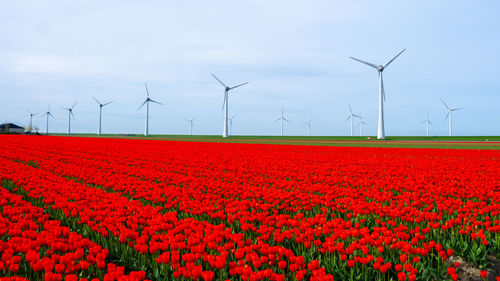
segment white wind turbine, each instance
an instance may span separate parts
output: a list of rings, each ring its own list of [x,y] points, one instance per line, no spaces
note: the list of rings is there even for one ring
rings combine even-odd
[[[360,117],[359,116],[360,122],[358,123],[360,130],[360,136],[364,135],[362,133],[362,127],[363,125],[367,125],[367,123],[361,120],[363,119]]]
[[[306,125],[307,129],[307,135],[310,136],[310,132],[312,119],[311,119],[307,122],[302,122]]]
[[[149,103],[151,102],[163,105],[163,104],[154,100],[153,100],[149,97],[149,93],[148,88],[146,82],[145,85],[147,96],[146,100],[145,100],[137,110],[138,110],[144,106],[146,103],[146,112],[145,129],[144,136],[149,136]]]
[[[423,121],[418,124],[422,124],[425,123],[426,125],[426,136],[429,136],[429,125],[433,125],[430,120],[429,118],[429,114],[427,111],[427,116],[426,120]]]
[[[92,96],[93,99],[98,103],[99,107],[99,117],[98,130],[97,135],[101,135],[101,128],[102,112],[102,108],[107,105],[113,102],[114,101],[111,101],[107,103],[103,104],[98,100],[94,97]]]
[[[232,128],[233,124],[233,119],[238,115],[236,114],[234,115],[230,118],[229,119],[230,126],[229,130],[229,134],[232,135],[232,130],[233,132]]]
[[[445,121],[448,117],[449,119],[449,136],[452,136],[452,112],[455,111],[462,109],[463,108],[450,108],[441,98],[441,101],[446,108],[447,112],[447,114],[445,118]]]
[[[71,131],[71,118],[72,116],[74,120],[75,118],[73,113],[73,109],[77,102],[75,100],[75,102],[72,107],[68,108],[61,108],[64,110],[68,110],[68,125],[67,134],[70,135]]]
[[[26,111],[28,111],[30,115],[29,130],[31,131],[33,130],[32,123],[32,117],[38,114],[39,113],[33,113],[29,110]]]
[[[46,135],[48,135],[48,130],[49,120],[49,116],[55,119],[53,115],[50,112],[50,104],[48,110],[48,111],[41,116],[45,115],[46,117]]]
[[[354,121],[354,117],[362,118],[361,117],[361,116],[354,114],[350,105],[351,104],[348,104],[349,108],[350,114],[345,121],[346,123],[349,119],[351,121],[350,124],[351,129],[350,132],[350,136],[353,136]]]
[[[226,86],[222,81],[213,74],[210,74],[225,88],[224,95],[224,100],[222,108],[223,111],[225,108],[224,115],[224,125],[222,138],[223,137],[225,138],[229,136],[228,129],[229,124],[228,111],[228,95],[229,91],[249,83],[250,82],[247,82],[231,87]]]
[[[384,100],[385,102],[385,92],[383,82],[382,74],[383,70],[389,66],[389,64],[393,62],[399,55],[405,51],[405,49],[404,49],[385,64],[383,65],[378,65],[364,61],[361,60],[353,57],[349,57],[352,59],[372,67],[378,70],[379,74],[379,108],[378,129],[377,138],[380,139],[385,139],[384,119],[383,104]]]
[[[283,111],[283,107],[282,105],[281,112],[281,117],[275,120],[274,122],[280,121],[281,119],[281,136],[283,136],[283,121],[290,122],[290,121],[285,118],[284,115]]]
[[[195,118],[194,116],[192,119],[186,119],[184,120],[190,123],[190,133],[192,136],[193,132],[193,124],[196,119]]]

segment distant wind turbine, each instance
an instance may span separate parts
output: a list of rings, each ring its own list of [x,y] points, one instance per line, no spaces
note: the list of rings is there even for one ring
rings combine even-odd
[[[102,112],[102,108],[107,105],[113,102],[114,101],[111,101],[107,103],[103,104],[98,100],[94,97],[92,96],[93,99],[98,103],[99,107],[99,117],[98,130],[97,135],[101,135],[101,128]]]
[[[48,110],[48,111],[41,116],[45,115],[46,117],[46,135],[48,135],[49,120],[49,116],[55,119],[53,115],[50,112],[50,104]]]
[[[284,115],[283,111],[283,107],[282,105],[281,112],[281,117],[275,120],[274,122],[280,121],[281,119],[281,136],[283,136],[283,121],[290,122],[290,121],[285,118]]]
[[[71,131],[71,118],[72,116],[74,120],[75,118],[73,113],[73,109],[76,104],[76,100],[72,107],[68,108],[61,108],[64,110],[68,110],[68,125],[67,134],[70,135]]]
[[[233,130],[232,129],[233,123],[233,119],[238,115],[236,114],[234,115],[230,118],[229,119],[230,126],[229,130],[229,134],[232,135]]]
[[[345,121],[346,123],[349,119],[350,121],[351,130],[350,132],[350,136],[353,136],[353,132],[354,124],[353,126],[354,122],[353,124],[354,120],[354,116],[355,117],[361,118],[361,116],[354,114],[350,105],[351,104],[348,104],[349,108],[350,114]]]
[[[149,93],[148,88],[146,82],[145,85],[147,96],[146,100],[145,100],[137,110],[141,109],[146,103],[146,112],[145,129],[144,136],[149,136],[149,103],[151,102],[163,105],[163,104],[154,100],[153,100],[149,97]]]
[[[349,57],[352,59],[372,67],[378,70],[379,74],[379,108],[378,129],[377,138],[380,139],[385,139],[384,119],[383,104],[384,100],[385,102],[385,91],[384,89],[382,73],[384,69],[388,67],[390,63],[392,63],[399,55],[405,51],[405,49],[404,49],[385,64],[383,65],[378,65],[364,61],[361,60],[353,57]]]
[[[302,122],[306,125],[307,129],[307,135],[310,136],[310,132],[312,119],[311,119],[307,122]]]
[[[452,112],[455,111],[462,109],[463,108],[451,108],[445,103],[443,99],[441,99],[441,101],[446,108],[447,112],[447,114],[445,118],[445,121],[448,117],[449,119],[449,136],[452,136]]]
[[[250,82],[247,82],[231,87],[226,86],[220,79],[213,74],[210,74],[225,88],[224,95],[224,100],[222,108],[223,111],[225,108],[224,115],[224,125],[222,138],[223,137],[225,138],[229,136],[228,129],[229,122],[228,117],[228,95],[229,91],[241,86],[248,84]]]
[[[362,120],[360,117],[360,123],[359,121],[358,125],[360,129],[360,136],[364,135],[362,133],[362,127],[363,125],[367,125],[367,123],[363,121]]]
[[[433,125],[430,120],[429,118],[429,114],[427,111],[427,116],[426,120],[423,121],[418,124],[422,124],[425,123],[426,125],[426,136],[429,136],[429,125]]]
[[[33,113],[29,110],[26,110],[29,112],[30,116],[29,130],[31,131],[33,130],[32,123],[32,117],[38,114],[39,113]]]
[[[192,136],[193,132],[193,123],[195,120],[194,116],[192,119],[185,119],[185,121],[190,122],[190,133]]]

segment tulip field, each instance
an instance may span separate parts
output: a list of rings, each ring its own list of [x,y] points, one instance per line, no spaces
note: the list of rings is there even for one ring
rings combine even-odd
[[[462,280],[465,264],[476,268],[483,280],[500,280],[491,261],[500,259],[500,150],[434,149],[352,147],[137,140],[127,139],[0,135],[0,281],[14,280],[77,281],[149,280]]]

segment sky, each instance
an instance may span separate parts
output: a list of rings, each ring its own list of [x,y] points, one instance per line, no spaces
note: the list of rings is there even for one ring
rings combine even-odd
[[[385,135],[424,135],[427,111],[432,124],[429,135],[448,135],[446,112],[440,97],[451,107],[463,108],[453,113],[453,135],[500,135],[500,40],[499,1],[431,1],[368,1],[296,0],[208,1],[204,0],[166,1],[24,1],[6,0],[0,3],[0,121],[28,126],[30,113],[45,113],[50,105],[54,118],[49,120],[49,132],[65,133],[68,125],[68,112],[62,109],[76,103],[70,129],[76,133],[96,133],[99,108],[92,95],[102,102],[114,101],[103,109],[102,123],[103,133],[119,133],[140,134],[144,132],[145,108],[137,110],[146,97],[144,83],[147,82],[151,98],[165,105],[150,105],[150,134],[188,134],[190,125],[185,119],[195,118],[193,134],[223,134],[223,87],[209,74],[213,73],[228,85],[251,82],[229,93],[229,117],[234,115],[232,133],[242,135],[279,135],[281,106],[289,122],[284,125],[285,135],[306,135],[305,122],[311,120],[311,135],[350,135],[350,123],[345,121],[349,114],[348,104],[367,124],[363,129],[363,135],[376,135],[378,112],[378,75],[377,70],[348,58],[354,57],[377,64],[384,64],[401,50],[406,49],[384,72],[385,102]],[[33,124],[46,131],[45,116],[33,116]],[[359,136],[359,127],[355,126],[354,134]]]

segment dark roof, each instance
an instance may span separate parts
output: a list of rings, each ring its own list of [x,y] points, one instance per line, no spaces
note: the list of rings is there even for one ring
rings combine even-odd
[[[8,126],[9,129],[23,129],[25,128],[12,123],[3,123],[5,124],[0,124],[0,128],[6,128]]]

